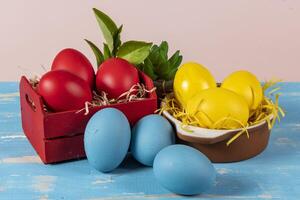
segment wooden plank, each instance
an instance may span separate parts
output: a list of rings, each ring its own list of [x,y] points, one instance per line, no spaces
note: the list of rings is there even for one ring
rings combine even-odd
[[[160,186],[155,179],[151,168],[141,166],[129,156],[118,169],[111,173],[105,174],[96,171],[89,166],[86,160],[82,160],[52,165],[43,165],[24,135],[21,128],[20,119],[18,89],[18,83],[2,83],[0,85],[0,199],[93,199],[106,200],[129,199],[183,199],[187,198],[170,193]],[[263,153],[252,159],[236,163],[226,164],[215,164],[218,173],[215,185],[211,190],[193,198],[212,199],[297,199],[300,195],[300,119],[299,115],[300,107],[300,83],[282,83],[282,96],[280,103],[287,110],[287,115],[280,124],[276,125],[272,133],[269,146]]]

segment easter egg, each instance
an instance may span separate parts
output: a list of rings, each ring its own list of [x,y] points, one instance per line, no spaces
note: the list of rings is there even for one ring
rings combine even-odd
[[[174,144],[175,140],[175,135],[172,127],[170,123],[163,117],[159,115],[153,114],[144,117],[137,122],[132,131],[132,139],[130,149],[133,156],[136,160],[145,165],[149,166],[153,166],[153,161],[157,153],[162,149],[167,146]]]
[[[98,92],[99,92],[103,91],[107,93],[110,98],[117,98],[122,94],[126,92],[132,88],[135,84],[139,83],[139,79],[138,70],[131,64],[127,61],[123,59],[119,58],[111,58],[106,60],[100,65],[100,66],[97,72],[96,77],[96,87]]]
[[[169,146],[160,151],[155,158],[153,166],[154,175],[158,182],[164,187],[170,191],[177,194],[186,195],[194,195],[199,194],[209,189],[213,184],[215,180],[216,174],[215,170],[209,159],[203,154],[199,151],[191,147],[184,145],[177,144]]]
[[[251,73],[247,71],[236,71],[225,78],[221,86],[221,87],[232,91],[244,97],[246,100],[248,104],[250,110],[254,110],[261,104],[263,97],[263,91],[260,83],[256,76]]]
[[[231,129],[240,128],[247,124],[249,116],[249,110],[248,105],[245,99],[237,94],[229,90],[222,88],[211,88],[206,90],[205,90],[200,93],[189,100],[187,106],[187,111],[188,115],[196,117],[196,118],[204,127],[212,129]]]
[[[53,61],[51,68],[51,70],[62,70],[67,71],[81,78],[88,83],[88,85],[92,88],[94,87],[95,73],[91,63],[89,61],[81,52],[75,49],[69,48],[60,51],[56,56]]]
[[[173,85],[174,93],[175,96],[183,108],[186,108],[187,101],[195,95],[199,93],[201,91],[205,89],[216,87],[216,82],[214,78],[210,72],[202,65],[194,62],[188,62],[179,67],[178,71],[176,72]]]
[[[62,111],[81,109],[85,107],[85,102],[90,102],[92,99],[92,94],[91,90],[89,86],[85,81],[78,77],[66,71],[57,70],[48,72],[42,76],[37,87],[38,93],[42,96],[45,103],[49,109],[57,112]]]
[[[99,171],[104,172],[109,172],[113,170],[118,167],[125,157],[128,151],[131,136],[131,132],[129,123],[126,117],[122,112],[117,109],[113,108],[106,108],[99,111],[92,116],[87,125],[85,130],[84,139],[84,146],[87,158],[90,165]]]

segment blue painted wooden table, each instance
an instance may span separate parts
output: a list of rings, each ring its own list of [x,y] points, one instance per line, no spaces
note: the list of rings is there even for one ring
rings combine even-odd
[[[159,185],[153,175],[152,168],[142,166],[129,157],[125,161],[115,172],[107,174],[103,174],[91,168],[86,159],[53,165],[43,165],[39,158],[27,140],[22,131],[21,125],[18,89],[18,83],[0,83],[0,199],[79,199],[97,199],[101,200],[128,199],[184,199],[189,198],[170,193]],[[191,198],[212,199],[300,199],[300,83],[282,83],[282,95],[280,103],[285,108],[287,115],[280,124],[274,127],[268,147],[263,153],[254,158],[242,162],[227,164],[213,164],[218,171],[216,183],[210,190],[203,194]]]

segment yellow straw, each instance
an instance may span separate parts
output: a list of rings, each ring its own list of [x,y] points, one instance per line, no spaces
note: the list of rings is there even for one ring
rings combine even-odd
[[[214,123],[206,113],[200,110],[192,115],[188,114],[184,109],[182,109],[178,101],[174,98],[173,94],[167,94],[163,101],[164,103],[162,107],[160,108],[159,112],[161,115],[163,111],[169,112],[173,117],[182,122],[181,128],[189,132],[193,132],[186,127],[190,126],[195,126],[205,128],[215,129],[230,130],[240,128],[242,129],[230,139],[227,143],[228,146],[233,142],[240,136],[244,133],[246,133],[248,138],[250,137],[247,128],[251,126],[259,124],[263,122],[267,123],[269,129],[272,129],[276,121],[280,122],[280,118],[285,116],[285,112],[279,105],[279,100],[280,94],[276,93],[282,88],[275,86],[280,81],[267,81],[262,85],[264,96],[261,105],[259,105],[257,109],[252,111],[251,112],[247,125],[244,126],[240,121],[229,116],[223,118]],[[235,122],[240,126],[238,127],[229,123],[230,121]],[[201,120],[195,115],[205,117],[207,120]],[[210,121],[210,124],[204,124],[203,121],[208,121]],[[273,102],[272,97],[275,97]],[[268,93],[267,90],[271,90]]]

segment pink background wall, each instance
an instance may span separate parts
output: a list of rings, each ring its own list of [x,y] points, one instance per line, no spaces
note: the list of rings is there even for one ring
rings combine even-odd
[[[107,13],[119,24],[124,23],[123,40],[135,39],[159,42],[163,40],[168,40],[172,50],[180,49],[184,56],[184,61],[192,60],[204,64],[215,74],[216,78],[220,80],[229,73],[238,69],[246,69],[256,73],[261,80],[269,79],[273,77],[281,78],[287,81],[300,81],[299,67],[300,63],[300,0],[229,0],[225,1],[213,0],[192,0],[186,1],[156,0],[146,1],[136,0],[104,1],[88,0],[84,1],[64,0],[41,1],[37,0],[11,0],[0,2],[0,59],[1,65],[0,80],[18,80],[21,74],[32,75],[36,73],[43,74],[42,66],[49,68],[53,58],[60,49],[67,47],[77,48],[87,55],[94,64],[94,58],[90,50],[82,39],[87,38],[100,44],[103,39],[92,12],[92,7],[96,7]]]

